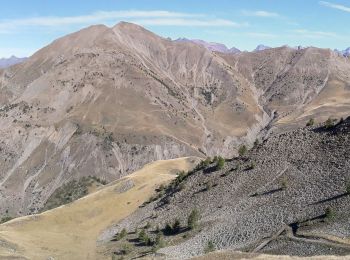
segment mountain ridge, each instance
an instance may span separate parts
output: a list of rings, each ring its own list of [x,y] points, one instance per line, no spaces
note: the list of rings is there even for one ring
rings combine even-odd
[[[8,58],[0,58],[0,69],[3,69],[8,67],[11,66],[21,63],[27,60],[29,58],[25,57],[20,58],[13,55]]]
[[[311,48],[296,50],[288,47],[274,48],[258,52],[243,52],[235,54],[213,52],[200,45],[189,42],[174,42],[159,36],[137,25],[126,23],[121,23],[111,28],[101,25],[89,27],[56,40],[33,55],[25,62],[0,71],[1,108],[0,113],[0,158],[1,162],[0,189],[2,193],[0,211],[16,216],[38,212],[56,189],[69,181],[92,175],[108,182],[121,178],[151,161],[192,155],[202,157],[220,155],[230,158],[236,154],[240,144],[252,145],[255,139],[304,125],[311,117],[320,122],[330,117],[340,117],[346,115],[349,107],[348,73],[349,65],[346,60],[325,49]]]

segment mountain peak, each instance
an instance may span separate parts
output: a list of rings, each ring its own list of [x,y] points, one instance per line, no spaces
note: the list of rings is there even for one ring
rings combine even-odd
[[[261,44],[259,44],[255,49],[254,51],[256,52],[266,50],[271,48],[271,47]]]
[[[11,66],[17,64],[24,62],[27,58],[26,57],[20,58],[19,58],[14,55],[12,55],[8,58],[0,58],[0,69],[2,68],[6,68]]]
[[[203,40],[199,39],[191,39],[183,38],[179,38],[174,41],[176,42],[191,42],[202,46],[211,51],[214,51],[224,53],[237,53],[241,51],[233,46],[230,50],[225,44],[214,42],[207,42]]]

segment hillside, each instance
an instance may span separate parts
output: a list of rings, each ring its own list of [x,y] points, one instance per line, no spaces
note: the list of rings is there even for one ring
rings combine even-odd
[[[212,52],[202,46],[189,42],[175,42],[158,36],[137,25],[123,22],[111,28],[101,25],[92,26],[56,40],[36,53],[24,62],[0,71],[0,214],[14,217],[39,212],[53,193],[64,184],[90,176],[95,176],[104,181],[109,182],[119,179],[138,169],[148,162],[185,156],[198,156],[202,157],[220,155],[229,158],[237,154],[237,147],[243,143],[251,145],[257,137],[292,129],[302,125],[313,116],[319,123],[331,116],[340,118],[349,112],[349,59],[336,55],[330,50],[311,48],[296,50],[287,47],[264,50],[252,53],[225,54]]]
[[[247,153],[226,162],[221,169],[216,162],[204,163],[183,177],[179,178],[153,201],[136,211],[130,216],[104,232],[100,237],[106,251],[120,253],[121,243],[130,243],[146,250],[152,248],[133,239],[130,232],[123,242],[112,240],[113,236],[125,228],[128,232],[146,227],[146,232],[152,239],[159,231],[163,236],[162,248],[157,250],[158,254],[171,258],[187,258],[217,249],[280,255],[308,256],[321,255],[348,255],[350,251],[350,234],[348,229],[350,202],[350,155],[349,151],[350,139],[350,117],[336,125],[306,127],[272,136],[256,146]],[[198,212],[199,220],[196,228],[189,230],[187,222],[189,215],[196,208]],[[174,224],[178,218],[180,225],[175,231]],[[169,231],[167,224],[173,225],[173,230]]]
[[[162,184],[166,184],[175,177],[178,172],[191,170],[198,162],[198,158],[179,158],[179,159],[164,161],[158,161],[147,165],[141,169],[111,184],[106,187],[72,203],[40,214],[18,218],[4,224],[0,225],[0,259],[34,259],[38,260],[43,259],[106,259],[105,256],[97,254],[96,247],[96,240],[100,232],[108,226],[121,220],[133,212],[153,194],[155,189]]]

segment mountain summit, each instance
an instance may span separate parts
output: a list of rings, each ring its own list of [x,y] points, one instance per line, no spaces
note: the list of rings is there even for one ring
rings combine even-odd
[[[212,52],[202,45],[186,41],[169,41],[137,25],[122,22],[111,28],[101,25],[92,26],[58,39],[40,50],[23,63],[0,70],[0,185],[1,195],[0,212],[16,216],[39,212],[53,193],[64,184],[92,175],[108,182],[119,179],[151,161],[176,158],[190,155],[203,157],[219,155],[231,157],[237,154],[238,147],[242,144],[250,145],[258,138],[263,138],[271,134],[299,127],[312,118],[318,121],[325,121],[329,116],[340,117],[346,115],[349,109],[350,93],[348,87],[350,80],[347,76],[350,66],[346,60],[326,49],[310,48],[299,50],[286,47],[272,48],[265,51],[233,53]]]

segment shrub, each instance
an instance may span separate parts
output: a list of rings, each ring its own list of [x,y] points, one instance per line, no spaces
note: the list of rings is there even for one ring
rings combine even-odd
[[[125,228],[123,228],[121,232],[115,235],[114,238],[117,242],[118,241],[124,238],[127,234],[127,232]]]
[[[350,182],[349,180],[346,184],[346,192],[350,194]]]
[[[166,224],[164,230],[164,234],[169,235],[173,234],[173,230],[171,224],[167,223]]]
[[[238,152],[239,156],[241,156],[241,157],[245,155],[247,152],[247,147],[245,145],[241,145],[243,146],[240,146]]]
[[[286,179],[283,179],[281,182],[281,187],[283,190],[287,189],[288,185],[288,183]]]
[[[158,233],[153,244],[153,246],[152,251],[155,252],[159,249],[165,247],[166,244],[163,236],[161,233]]]
[[[256,163],[252,162],[248,165],[247,170],[251,170],[255,168],[255,164]]]
[[[209,166],[211,162],[211,158],[209,157],[208,157],[204,160],[202,160],[199,166],[199,168],[208,167]]]
[[[259,140],[257,138],[254,142],[254,147],[258,146],[259,144]]]
[[[145,227],[146,230],[150,228],[151,226],[150,222],[147,222],[146,226]]]
[[[336,213],[332,208],[328,207],[327,209],[326,207],[325,214],[325,218],[327,221],[331,221],[335,219],[336,215]]]
[[[13,219],[14,218],[10,216],[6,216],[6,217],[1,218],[0,223],[1,224],[9,221]]]
[[[172,228],[174,233],[176,234],[180,232],[181,226],[180,220],[176,218],[174,221]]]
[[[205,188],[206,191],[208,191],[214,186],[212,181],[208,181],[205,185],[206,185]]]
[[[179,219],[176,218],[173,223],[172,225],[168,223],[166,225],[164,229],[164,234],[167,235],[174,235],[180,232],[181,228],[181,224]]]
[[[327,129],[329,129],[335,126],[334,125],[335,120],[334,119],[328,118],[325,123],[325,128]]]
[[[122,245],[121,248],[120,253],[123,255],[127,255],[131,253],[132,251],[132,246],[130,244],[126,243]]]
[[[204,250],[205,255],[206,254],[215,250],[215,246],[213,242],[212,241],[208,241],[208,242]]]
[[[198,222],[200,217],[199,212],[197,209],[193,209],[190,214],[188,218],[188,228],[192,230],[198,227]]]
[[[225,164],[225,159],[223,159],[220,155],[217,160],[216,167],[217,170],[219,170],[223,168]]]
[[[315,122],[313,118],[310,118],[306,125],[307,126],[313,126]]]
[[[149,245],[151,244],[151,240],[143,228],[139,233],[138,236],[138,240],[144,244],[145,245]]]

